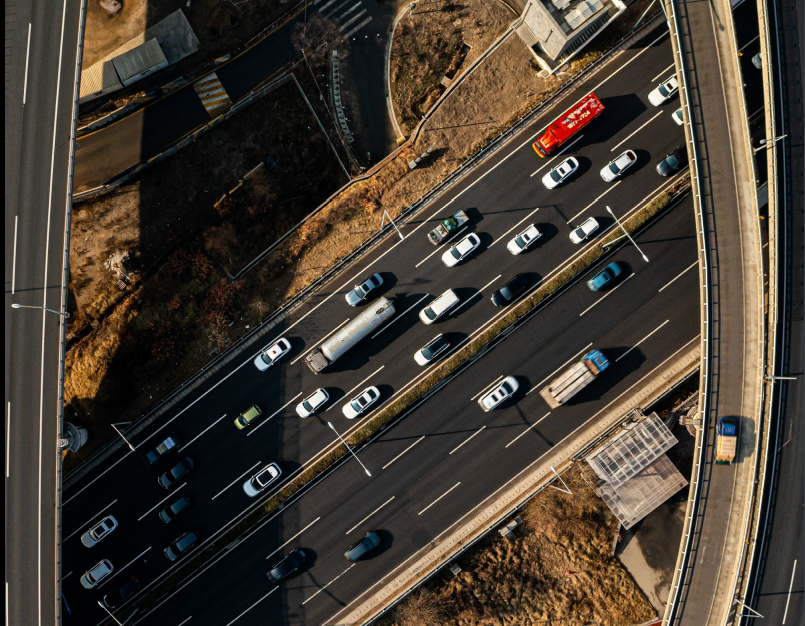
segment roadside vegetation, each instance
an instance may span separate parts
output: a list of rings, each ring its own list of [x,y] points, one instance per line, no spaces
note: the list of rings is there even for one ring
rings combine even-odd
[[[516,18],[514,11],[500,0],[467,0],[459,4],[448,0],[427,0],[417,2],[413,9],[407,10],[397,23],[390,51],[390,72],[391,95],[395,113],[401,129],[407,135],[444,92],[447,86],[454,80],[498,38]]]
[[[254,248],[263,250],[283,227],[307,213],[343,183],[331,153],[297,97],[285,96],[286,85],[201,138],[199,142],[154,167],[136,184],[105,198],[75,206],[70,258],[73,319],[66,362],[65,393],[70,420],[90,428],[90,443],[77,454],[64,458],[67,472],[115,435],[108,422],[137,419],[226,347],[375,233],[380,226],[384,211],[397,215],[524,114],[548,98],[561,83],[557,78],[541,78],[524,44],[514,35],[502,44],[445,99],[426,124],[418,141],[382,163],[369,177],[352,183],[281,243],[246,275],[231,282],[224,273],[238,270],[253,251],[242,229],[254,227],[265,240]],[[288,178],[304,188],[297,194],[290,186],[268,190],[242,187],[231,198],[238,206],[214,205],[243,175],[267,157],[274,156],[277,177],[300,165],[303,175]],[[571,67],[568,76],[580,71],[634,24],[649,0],[640,0]],[[323,123],[328,124],[312,77],[325,73],[326,44],[309,42],[311,69],[301,66],[296,75]],[[435,155],[415,171],[408,168],[408,161],[433,146]],[[128,275],[126,292],[117,291],[118,267]],[[289,144],[282,123],[300,129]],[[288,199],[263,211],[272,198]],[[262,106],[274,108],[248,118]]]

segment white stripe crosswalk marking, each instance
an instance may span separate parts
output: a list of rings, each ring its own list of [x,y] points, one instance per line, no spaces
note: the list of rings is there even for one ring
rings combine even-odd
[[[353,29],[344,35],[341,39],[347,39],[363,27],[372,21],[372,17],[370,16],[360,23]]]
[[[362,11],[343,24],[339,27],[339,31],[342,32],[352,24],[368,13],[367,9],[363,9]]]
[[[195,90],[206,110],[211,117],[217,114],[220,109],[228,108],[232,103],[223,86],[214,72],[196,81],[193,85]]]
[[[340,13],[336,19],[339,21],[345,18],[350,14],[354,12],[357,8],[361,6],[361,2],[357,2],[350,7],[344,12]]]

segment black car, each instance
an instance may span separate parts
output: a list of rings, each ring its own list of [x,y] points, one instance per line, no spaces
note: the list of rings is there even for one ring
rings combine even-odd
[[[524,274],[518,274],[498,290],[493,293],[491,297],[492,303],[498,307],[504,307],[511,303],[514,299],[523,292],[530,282]]]
[[[189,497],[185,496],[181,496],[176,498],[162,509],[159,513],[159,519],[165,523],[168,523],[172,521],[189,507],[191,501]]]
[[[663,159],[656,167],[657,172],[662,176],[667,177],[679,171],[688,164],[688,156],[686,147],[684,144],[679,146]]]
[[[267,576],[277,582],[297,572],[304,563],[306,559],[304,551],[300,549],[296,549],[285,556],[282,560],[275,564],[267,574]]]
[[[190,456],[186,457],[169,470],[165,472],[159,477],[158,482],[163,488],[168,489],[182,478],[194,468],[194,464]]]
[[[346,559],[353,562],[357,561],[380,544],[380,537],[376,531],[369,531],[361,541],[349,547],[344,555]]]
[[[174,432],[171,434],[161,442],[154,448],[148,452],[142,457],[145,464],[148,467],[152,466],[166,455],[177,450],[181,444],[181,442]]]
[[[122,604],[124,600],[140,589],[140,584],[136,578],[131,577],[128,581],[119,588],[106,594],[103,598],[103,602],[107,608],[112,609],[116,608]]]
[[[169,561],[176,561],[192,549],[198,542],[198,535],[194,532],[188,531],[176,539],[164,549],[164,554]]]

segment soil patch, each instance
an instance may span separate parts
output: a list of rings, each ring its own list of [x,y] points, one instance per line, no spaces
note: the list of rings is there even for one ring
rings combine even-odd
[[[497,0],[468,0],[458,3],[447,0],[418,1],[413,10],[408,10],[396,25],[390,53],[390,69],[391,95],[397,120],[406,136],[444,92],[447,86],[454,80],[503,33],[516,16],[510,8]]]
[[[462,571],[456,576],[446,569],[397,605],[388,616],[378,621],[379,626],[437,626],[458,625],[497,626],[505,624],[559,624],[580,625],[593,623],[605,626],[624,626],[641,623],[654,615],[652,607],[622,564],[612,554],[613,539],[619,527],[617,520],[590,486],[595,477],[590,469],[579,463],[562,475],[573,495],[547,488],[528,503],[521,513],[523,524],[514,530],[515,539],[507,540],[492,531],[473,549],[456,560]]]

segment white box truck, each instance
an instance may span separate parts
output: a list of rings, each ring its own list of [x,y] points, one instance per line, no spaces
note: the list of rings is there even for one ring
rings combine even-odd
[[[311,370],[317,374],[340,357],[356,344],[381,326],[395,314],[395,308],[393,302],[384,296],[373,302],[357,317],[335,333],[307,355],[305,361]]]
[[[599,373],[608,367],[609,362],[600,350],[593,350],[576,363],[552,382],[541,390],[540,394],[546,401],[552,409],[559,407],[594,380]]]

